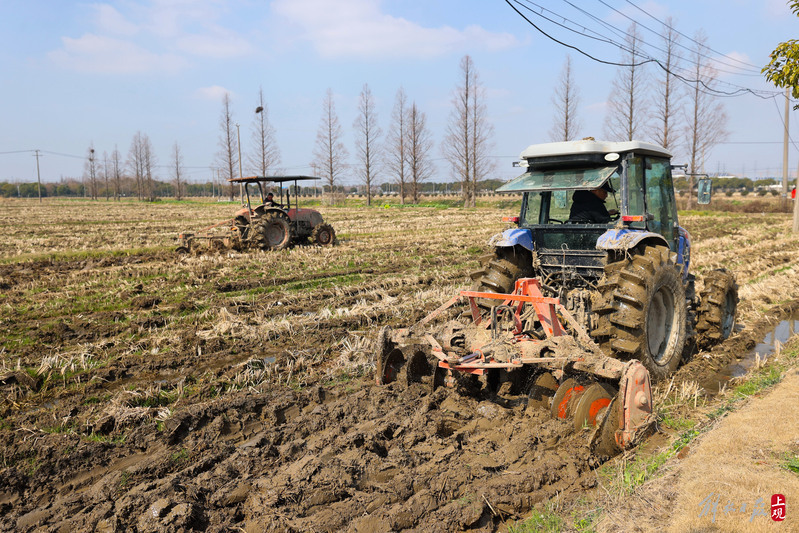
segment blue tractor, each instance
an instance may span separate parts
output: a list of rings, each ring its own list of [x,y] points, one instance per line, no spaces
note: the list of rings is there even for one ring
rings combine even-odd
[[[474,292],[511,293],[518,278],[537,278],[545,296],[558,298],[606,355],[623,360],[638,359],[656,382],[672,373],[694,346],[705,348],[728,337],[733,332],[738,296],[734,275],[722,269],[706,273],[700,296],[695,293],[695,276],[690,272],[691,240],[687,231],[679,225],[672,176],[671,153],[660,146],[644,142],[603,142],[590,139],[533,145],[522,151],[520,165],[526,172],[501,187],[498,192],[523,193],[520,215],[509,219],[518,225],[492,238],[493,252],[481,258],[481,269],[472,274]],[[485,299],[478,302],[484,307],[495,305],[499,300]]]

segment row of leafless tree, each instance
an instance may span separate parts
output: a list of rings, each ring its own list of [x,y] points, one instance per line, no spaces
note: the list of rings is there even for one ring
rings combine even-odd
[[[728,133],[726,127],[727,118],[723,106],[716,97],[717,72],[710,63],[705,34],[700,31],[694,38],[687,58],[682,57],[679,50],[686,49],[680,41],[680,33],[675,30],[672,19],[668,19],[661,40],[662,56],[657,63],[642,59],[640,35],[634,22],[627,31],[626,48],[609,96],[604,135],[610,140],[650,140],[672,151],[687,154],[689,161],[689,175],[700,172],[706,156],[714,146],[725,139]],[[578,114],[579,93],[572,69],[571,60],[567,57],[553,99],[556,111],[554,124],[549,136],[556,141],[577,139],[580,126]]]
[[[367,203],[371,205],[373,191],[382,176],[398,184],[401,203],[407,198],[418,204],[422,182],[431,177],[434,169],[432,158],[433,143],[426,116],[415,101],[410,102],[403,88],[397,91],[387,133],[383,135],[375,108],[375,101],[369,86],[365,84],[360,94],[357,115],[353,123],[355,134],[355,166],[348,163],[349,153],[343,141],[343,130],[336,111],[333,91],[328,88],[323,104],[323,109],[314,149],[312,169],[323,177],[328,190],[333,191],[347,173],[353,173],[365,187]],[[485,94],[470,56],[466,56],[461,61],[462,81],[453,98],[453,109],[442,150],[462,184],[465,206],[474,206],[476,183],[485,178],[492,168],[488,153],[492,128],[486,119]],[[255,149],[249,168],[263,175],[275,170],[279,160],[274,129],[269,122],[261,90],[254,131]],[[238,133],[234,128],[229,95],[225,95],[221,120],[220,151],[217,158],[224,179],[235,176],[239,162]]]
[[[104,151],[102,157],[96,152],[93,143],[88,147],[84,171],[84,180],[87,184],[86,189],[93,199],[97,199],[101,188],[105,191],[107,200],[113,193],[114,200],[118,200],[120,196],[122,179],[126,174],[134,178],[136,186],[136,194],[139,199],[151,201],[155,200],[154,172],[157,162],[150,139],[147,135],[137,131],[132,140],[127,159],[123,160],[119,150],[115,147],[111,153]],[[179,198],[182,175],[182,157],[177,142],[174,146],[175,169],[173,173],[176,183]]]
[[[419,200],[422,183],[432,175],[433,167],[430,155],[433,145],[425,113],[413,102],[409,104],[407,96],[401,87],[397,92],[388,131],[384,139],[378,120],[374,99],[369,86],[365,83],[359,97],[358,113],[354,121],[356,157],[355,173],[365,187],[367,204],[371,205],[373,188],[378,184],[378,177],[385,172],[399,185],[400,198],[402,203],[409,197],[416,204]],[[332,90],[328,89],[323,105],[323,112],[313,153],[314,166],[324,178],[327,185],[332,191],[349,167],[347,160],[349,154],[342,140],[343,133],[335,108]]]
[[[641,40],[634,23],[628,31],[626,51],[610,94],[604,133],[609,140],[650,140],[674,151],[684,149],[689,156],[691,173],[697,172],[711,148],[726,137],[726,114],[712,93],[717,74],[708,61],[703,33],[696,36],[688,63],[691,67],[683,70],[678,33],[669,19],[662,41],[664,57],[657,63],[661,68],[655,75],[647,71],[649,60],[641,60]],[[332,90],[327,90],[313,154],[314,173],[321,175],[331,193],[348,173],[354,174],[365,187],[367,203],[371,204],[373,190],[381,178],[398,184],[401,202],[408,198],[418,203],[422,183],[433,174],[432,152],[434,145],[425,114],[400,88],[397,92],[387,132],[383,137],[370,88],[366,83],[360,94],[357,116],[354,121],[356,165],[350,165]],[[440,149],[455,177],[461,184],[464,206],[474,207],[478,182],[487,178],[495,166],[491,156],[493,127],[487,119],[486,94],[472,59],[468,54],[460,61],[460,81],[453,94],[451,112]],[[124,170],[135,179],[138,198],[154,200],[153,176],[156,160],[148,136],[138,132],[132,141],[127,160],[123,163],[117,149],[99,160],[92,145],[89,149],[85,172],[92,197],[96,198],[100,180],[117,184]],[[279,170],[280,154],[261,88],[251,129],[252,144],[246,165],[248,171],[263,176]],[[568,56],[552,100],[556,112],[550,136],[553,140],[571,140],[578,137],[580,128],[578,108],[580,96]],[[221,179],[230,179],[242,173],[239,126],[233,118],[230,95],[223,97],[217,165]],[[179,199],[184,172],[180,146],[175,142],[168,166]],[[234,198],[235,188],[230,186],[230,198]],[[112,189],[118,198],[119,185]]]

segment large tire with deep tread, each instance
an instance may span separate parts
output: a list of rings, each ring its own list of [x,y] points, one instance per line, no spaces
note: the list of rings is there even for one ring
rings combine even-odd
[[[607,355],[621,359],[639,359],[648,370],[653,381],[662,380],[676,370],[681,360],[686,339],[686,324],[687,308],[684,287],[681,280],[680,268],[676,263],[676,256],[666,246],[658,245],[636,250],[621,260],[608,264],[592,301],[592,310],[596,315],[596,326],[592,331],[592,336]]]
[[[290,246],[292,239],[291,225],[288,216],[280,212],[269,212],[259,221],[254,229],[255,233],[254,240],[257,246],[262,250],[281,250]]]
[[[734,330],[738,300],[738,287],[734,276],[724,268],[709,272],[704,278],[704,287],[700,294],[700,303],[697,313],[696,329],[697,333],[697,346],[701,349],[708,348],[728,338]]]
[[[497,248],[492,256],[485,258],[481,258],[482,268],[472,273],[471,278],[473,282],[471,290],[481,292],[486,292],[506,294],[513,292],[516,279],[533,276],[532,262],[529,252],[518,247],[512,248]],[[501,300],[489,299],[480,299],[476,302],[482,307],[493,307],[500,304]]]
[[[313,229],[311,235],[311,242],[323,246],[327,246],[335,244],[336,240],[335,230],[330,224],[324,223],[319,223]]]

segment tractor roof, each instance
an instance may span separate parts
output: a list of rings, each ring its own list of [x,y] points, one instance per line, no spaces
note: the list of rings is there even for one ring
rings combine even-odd
[[[298,175],[296,176],[256,176],[236,178],[228,179],[229,182],[238,183],[274,182],[276,183],[280,183],[292,181],[317,180],[322,178],[310,176]]]
[[[498,188],[496,192],[512,192],[566,190],[591,190],[602,186],[617,172],[620,160],[624,154],[631,153],[667,158],[671,158],[671,152],[654,144],[638,141],[616,142],[597,141],[591,139],[530,145],[520,156],[524,161],[520,166],[528,168],[528,171]]]
[[[531,145],[520,154],[520,159],[532,159],[544,157],[552,157],[587,154],[602,154],[634,152],[643,155],[650,155],[671,158],[672,154],[663,147],[650,143],[639,141],[613,142],[585,139],[583,140],[537,144]]]

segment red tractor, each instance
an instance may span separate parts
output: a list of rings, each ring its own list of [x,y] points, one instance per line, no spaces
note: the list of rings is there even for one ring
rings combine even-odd
[[[310,242],[324,246],[331,245],[336,242],[335,232],[332,226],[324,222],[322,215],[316,210],[298,207],[296,197],[292,200],[289,187],[285,191],[285,204],[283,183],[293,182],[295,195],[300,181],[321,179],[309,176],[255,176],[229,179],[228,182],[241,184],[246,204],[232,218],[202,230],[199,234],[183,233],[179,236],[181,243],[177,252],[190,252],[193,241],[206,240],[213,242],[220,242],[225,246],[239,249],[253,246],[263,250],[282,250],[294,244]],[[278,183],[279,199],[275,199],[272,192],[266,192],[266,183]],[[251,187],[257,187],[257,192],[260,197],[260,205],[252,206]],[[230,234],[212,234],[211,231],[220,227],[228,227]]]

